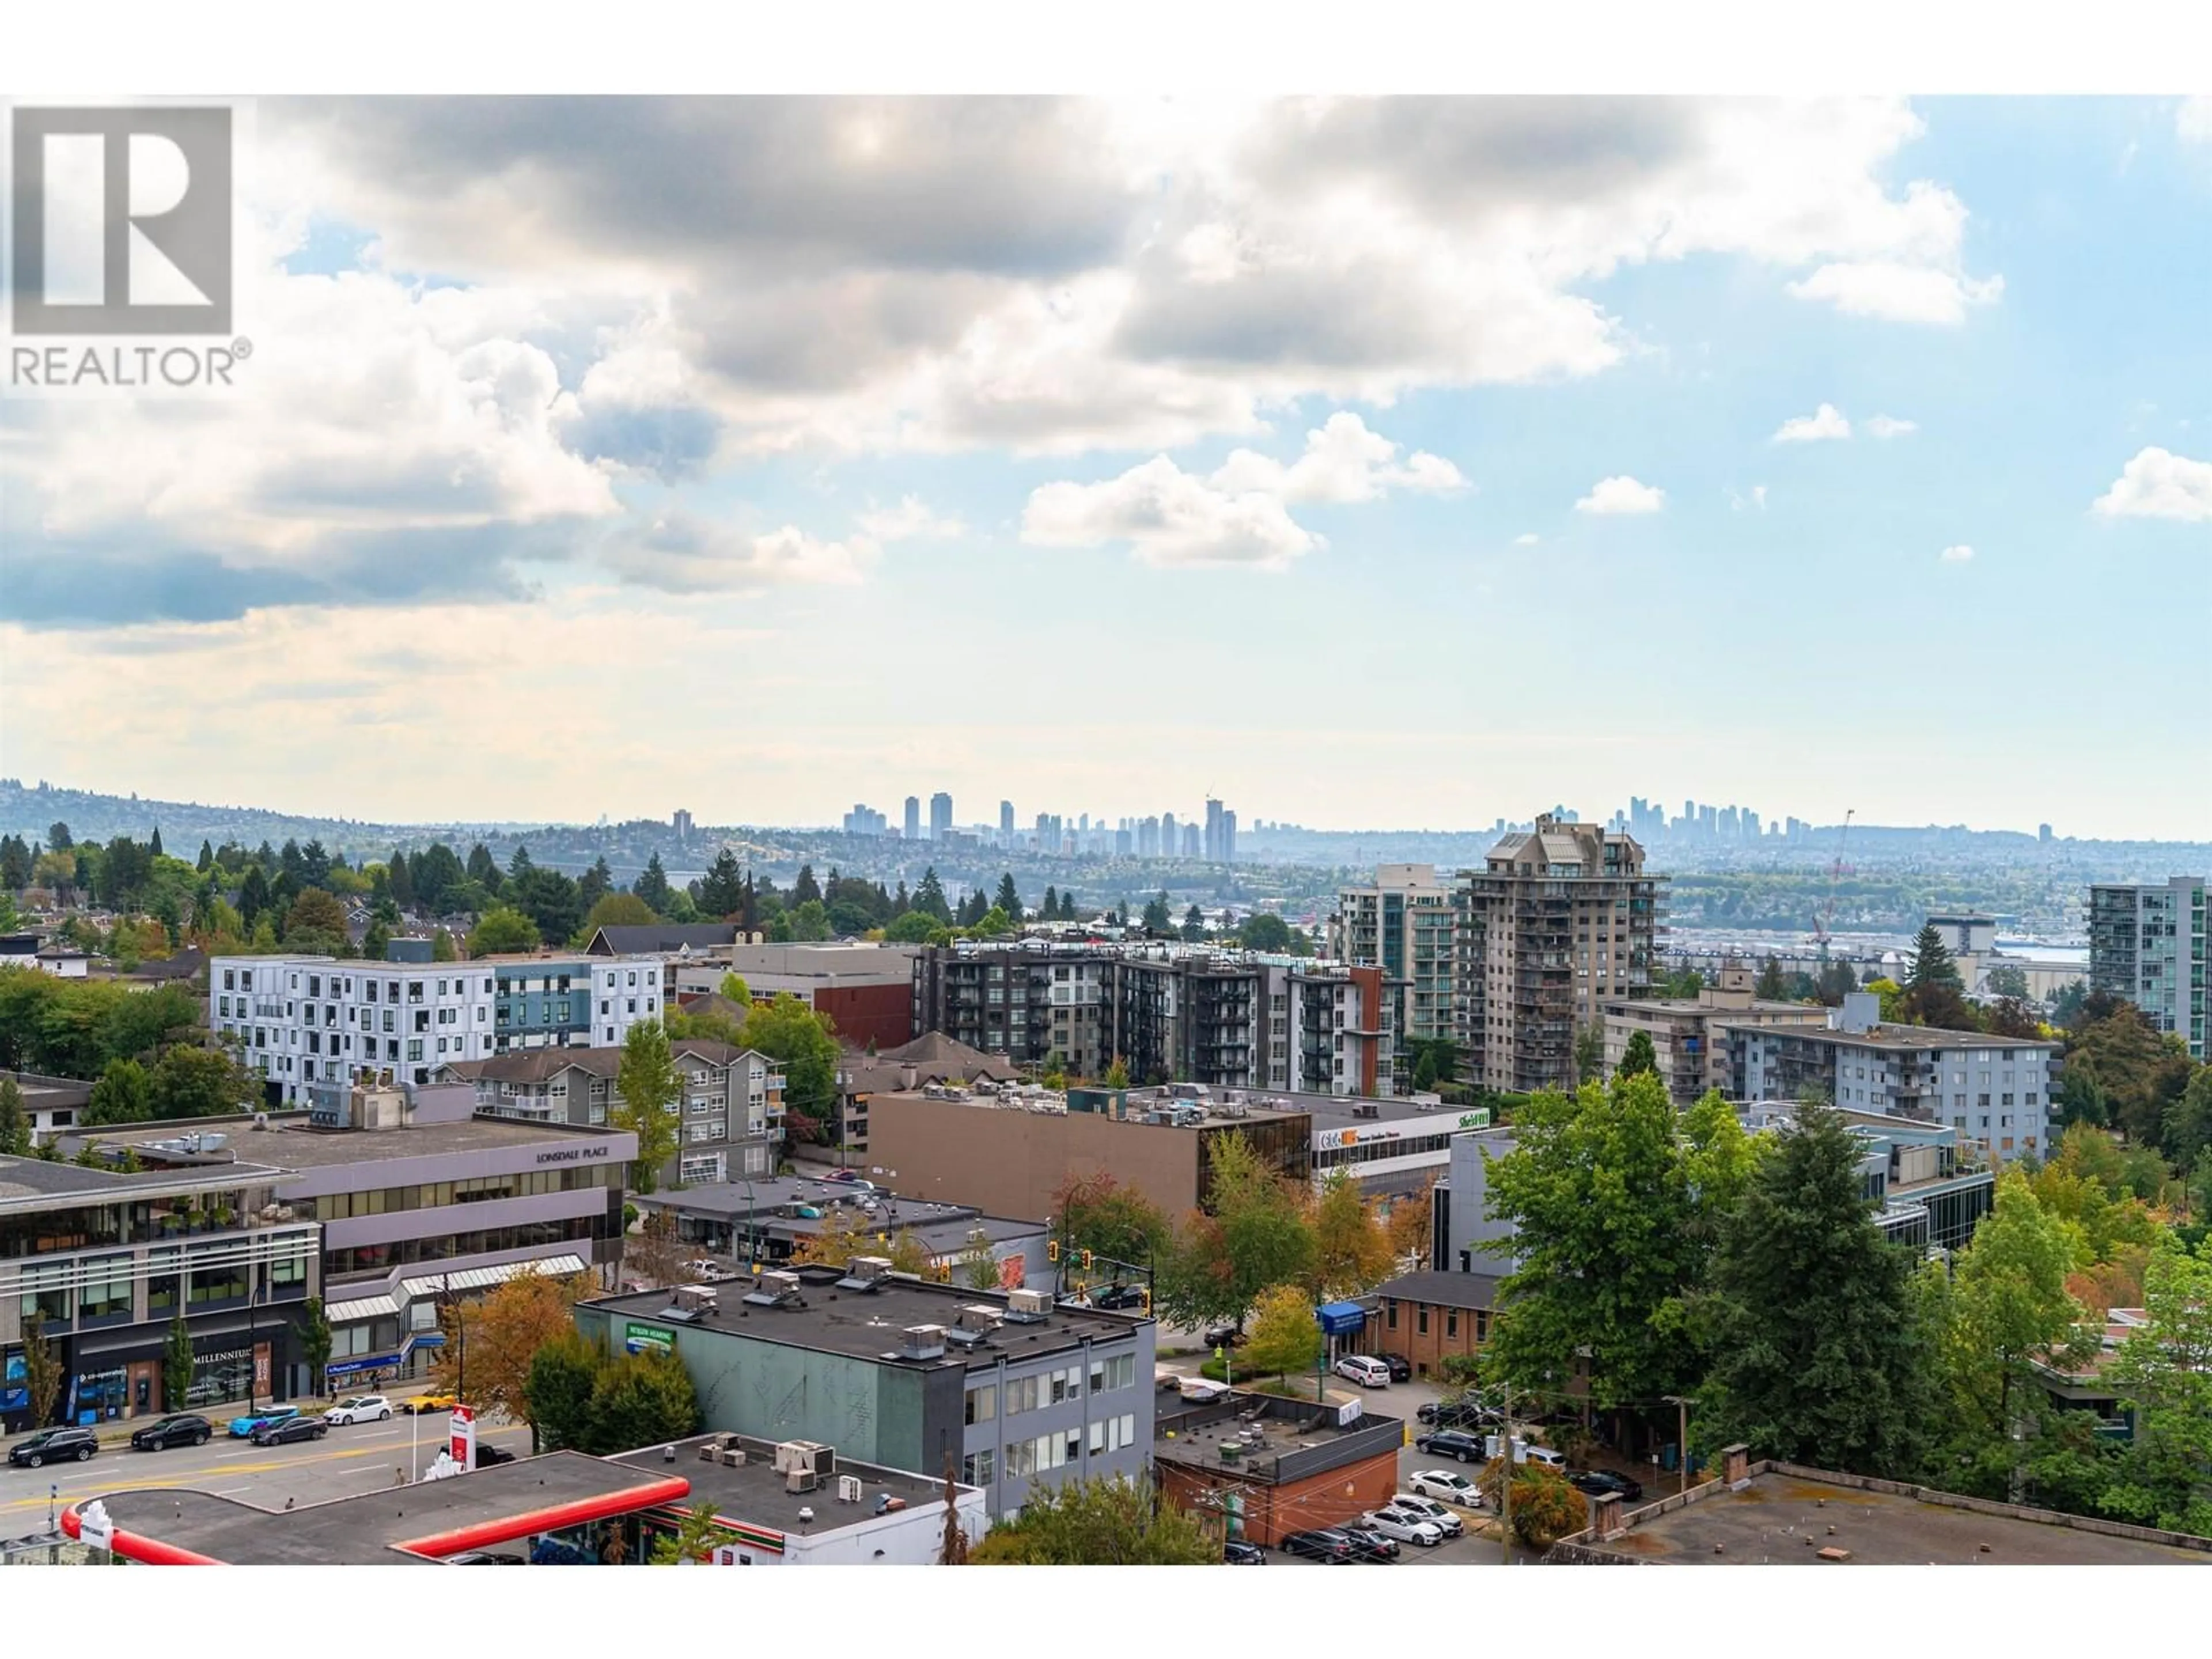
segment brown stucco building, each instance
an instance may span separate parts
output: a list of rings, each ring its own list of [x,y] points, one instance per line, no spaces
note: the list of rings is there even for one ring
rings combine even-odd
[[[900,1194],[921,1200],[972,1205],[991,1214],[1045,1216],[1054,1214],[1055,1195],[1069,1180],[1107,1172],[1173,1216],[1200,1207],[1209,1183],[1212,1149],[1228,1135],[1243,1133],[1263,1160],[1302,1183],[1311,1178],[1312,1121],[1310,1113],[1200,1105],[1132,1091],[1072,1091],[1065,1108],[1058,1097],[943,1089],[876,1093],[870,1101],[868,1167]]]

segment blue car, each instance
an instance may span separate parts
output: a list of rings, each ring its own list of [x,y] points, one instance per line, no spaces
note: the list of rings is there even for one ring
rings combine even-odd
[[[229,1422],[228,1431],[231,1437],[249,1438],[264,1427],[286,1421],[299,1415],[297,1407],[282,1407],[238,1417]]]

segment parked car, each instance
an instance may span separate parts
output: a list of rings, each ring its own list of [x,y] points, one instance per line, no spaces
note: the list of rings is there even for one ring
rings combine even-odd
[[[1364,1516],[1364,1524],[1385,1537],[1401,1543],[1413,1543],[1426,1548],[1442,1545],[1445,1534],[1440,1527],[1425,1516],[1402,1510],[1395,1505],[1387,1505]]]
[[[711,1259],[702,1258],[684,1261],[681,1269],[685,1275],[699,1279],[719,1280],[726,1276],[725,1270]]]
[[[1634,1479],[1604,1470],[1585,1470],[1570,1474],[1567,1478],[1570,1484],[1587,1495],[1595,1497],[1617,1493],[1624,1502],[1636,1502],[1644,1496],[1644,1487]]]
[[[1533,1444],[1521,1436],[1514,1436],[1512,1439],[1512,1461],[1517,1464],[1533,1464],[1564,1472],[1565,1466],[1564,1456],[1553,1449]],[[1483,1455],[1486,1460],[1504,1455],[1504,1437],[1493,1433],[1484,1437]]]
[[[1219,1325],[1208,1329],[1204,1334],[1203,1341],[1208,1348],[1232,1347],[1243,1343],[1244,1336],[1241,1330],[1233,1325]]]
[[[1329,1564],[1350,1564],[1357,1559],[1352,1540],[1341,1531],[1329,1528],[1316,1528],[1292,1533],[1285,1536],[1279,1547],[1284,1553]]]
[[[478,1468],[516,1462],[516,1454],[480,1440],[476,1448],[475,1458],[476,1465]]]
[[[88,1428],[70,1426],[47,1429],[30,1437],[9,1449],[9,1462],[11,1466],[37,1468],[47,1463],[65,1461],[88,1462],[100,1449],[96,1434]]]
[[[1348,1355],[1339,1359],[1333,1368],[1335,1373],[1364,1388],[1386,1387],[1391,1380],[1389,1368],[1380,1358],[1365,1355]]]
[[[387,1397],[378,1395],[368,1395],[346,1399],[323,1413],[326,1422],[337,1425],[346,1425],[362,1422],[387,1420],[393,1415],[393,1408]]]
[[[1183,1399],[1202,1403],[1208,1403],[1225,1398],[1232,1390],[1228,1383],[1197,1376],[1185,1376],[1179,1379],[1178,1390]]]
[[[1466,1524],[1455,1511],[1433,1498],[1401,1492],[1393,1497],[1389,1507],[1409,1516],[1432,1522],[1447,1538],[1462,1535]],[[1459,1480],[1465,1478],[1453,1474],[1451,1480]]]
[[[230,1420],[228,1431],[229,1437],[236,1438],[250,1438],[264,1427],[300,1415],[297,1407],[283,1407],[241,1415]]]
[[[1416,1437],[1415,1443],[1417,1449],[1437,1455],[1454,1458],[1462,1462],[1487,1462],[1483,1443],[1463,1431],[1446,1430],[1435,1431]]]
[[[1389,1369],[1390,1379],[1393,1382],[1407,1382],[1413,1378],[1413,1368],[1409,1360],[1402,1355],[1393,1352],[1384,1352],[1376,1356]]]
[[[1335,1529],[1342,1533],[1352,1543],[1355,1559],[1376,1563],[1393,1562],[1401,1554],[1399,1544],[1382,1532],[1359,1522],[1340,1523]]]
[[[466,1551],[444,1559],[447,1565],[528,1565],[524,1557],[489,1551]]]
[[[1091,1303],[1094,1308],[1106,1310],[1141,1310],[1145,1300],[1144,1287],[1133,1285],[1115,1285],[1095,1290],[1091,1294]]]
[[[1231,1565],[1266,1565],[1267,1553],[1260,1547],[1244,1540],[1232,1539],[1224,1542],[1223,1551],[1223,1562]]]
[[[1445,1401],[1442,1402],[1425,1402],[1416,1409],[1418,1421],[1440,1428],[1477,1430],[1501,1419],[1494,1409],[1468,1401]]]
[[[431,1392],[398,1401],[398,1410],[416,1415],[448,1411],[459,1403],[459,1396],[452,1393]]]
[[[1465,1474],[1448,1470],[1416,1471],[1409,1479],[1408,1485],[1415,1494],[1468,1508],[1480,1508],[1484,1503],[1475,1481]]]
[[[295,1413],[281,1419],[267,1423],[254,1431],[251,1437],[253,1445],[270,1446],[323,1438],[328,1432],[330,1425],[320,1418],[312,1418]]]
[[[167,1416],[134,1430],[129,1443],[133,1450],[157,1450],[180,1444],[198,1445],[206,1443],[213,1434],[213,1426],[207,1419],[195,1413]]]

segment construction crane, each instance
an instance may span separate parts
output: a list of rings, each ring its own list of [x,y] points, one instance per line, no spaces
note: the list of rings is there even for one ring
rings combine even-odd
[[[1832,938],[1832,927],[1838,900],[1838,887],[1840,878],[1846,872],[1843,853],[1856,809],[1848,809],[1839,833],[1836,854],[1830,868],[1828,888],[1824,906],[1815,920],[1814,939],[1818,947],[1823,965],[1827,962]]]

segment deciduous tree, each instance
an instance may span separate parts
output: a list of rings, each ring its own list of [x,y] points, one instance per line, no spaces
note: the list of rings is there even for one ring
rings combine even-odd
[[[786,1079],[784,1099],[787,1115],[806,1119],[809,1127],[800,1133],[818,1140],[835,1110],[836,1094],[836,1073],[840,1051],[830,1019],[787,992],[766,1002],[754,1001],[744,1025],[744,1044],[780,1062]]]
[[[1397,1255],[1372,1204],[1362,1194],[1358,1182],[1341,1168],[1331,1174],[1313,1206],[1314,1273],[1311,1287],[1318,1299],[1334,1299],[1364,1294],[1393,1273]]]
[[[347,936],[347,920],[344,907],[333,895],[319,886],[306,886],[292,902],[285,915],[283,934],[289,944],[297,936],[307,933],[341,939]]]
[[[21,1157],[28,1155],[31,1149],[31,1120],[20,1087],[13,1076],[0,1077],[0,1155]]]
[[[495,1286],[479,1298],[460,1302],[455,1310],[459,1328],[434,1356],[430,1373],[436,1387],[459,1392],[463,1354],[465,1351],[467,1403],[482,1409],[495,1409],[519,1421],[530,1421],[527,1384],[533,1357],[550,1341],[573,1327],[573,1310],[577,1301],[592,1291],[589,1276],[520,1273]]]
[[[195,1374],[195,1356],[188,1324],[182,1312],[178,1312],[168,1323],[164,1340],[162,1364],[162,1409],[171,1413],[186,1409]],[[319,1369],[314,1373],[318,1388],[321,1381]]]
[[[532,1426],[534,1450],[585,1449],[592,1443],[590,1410],[601,1358],[571,1325],[553,1335],[532,1354],[525,1381],[523,1418]]]
[[[582,932],[586,935],[596,933],[600,927],[621,926],[650,926],[659,919],[647,902],[634,893],[609,892],[594,901],[582,925]]]
[[[132,1060],[111,1060],[94,1086],[82,1122],[89,1126],[118,1125],[147,1121],[154,1115],[152,1079],[146,1068]]]
[[[2170,1235],[2150,1258],[2146,1278],[2144,1310],[2148,1322],[2129,1336],[2106,1376],[2136,1415],[2136,1436],[2123,1462],[2121,1478],[2106,1495],[2106,1505],[2122,1516],[2161,1528],[2212,1536],[2212,1235],[2200,1240],[2192,1253]]]
[[[1275,1285],[1261,1293],[1255,1304],[1251,1330],[1238,1358],[1240,1371],[1252,1375],[1273,1375],[1279,1378],[1313,1370],[1323,1350],[1323,1336],[1315,1314],[1314,1302],[1303,1286],[1292,1284]]]
[[[697,1432],[702,1418],[694,1385],[681,1362],[673,1356],[650,1351],[617,1357],[601,1369],[595,1378],[590,1410],[591,1449],[605,1455],[684,1438]]]
[[[1623,1057],[1615,1075],[1624,1077],[1644,1073],[1656,1073],[1657,1069],[1656,1052],[1651,1036],[1647,1030],[1639,1029],[1632,1032],[1624,1048]]]
[[[1102,1257],[1142,1265],[1154,1261],[1168,1247],[1174,1231],[1170,1218],[1138,1188],[1121,1183],[1110,1171],[1100,1170],[1089,1176],[1070,1175],[1052,1194],[1051,1211],[1064,1253],[1089,1249]]]
[[[643,1020],[630,1026],[616,1079],[618,1103],[609,1115],[612,1126],[635,1134],[638,1150],[631,1167],[631,1187],[647,1194],[655,1190],[663,1166],[676,1155],[682,1126],[673,1109],[682,1088],[681,1075],[674,1064],[667,1034],[658,1020]]]
[[[64,1380],[64,1364],[58,1346],[46,1337],[43,1315],[34,1314],[22,1322],[21,1334],[24,1381],[33,1425],[44,1426],[53,1420]]]
[[[1151,1483],[1118,1477],[1032,1485],[1016,1521],[999,1523],[968,1553],[969,1565],[1200,1565],[1218,1564],[1221,1549],[1193,1516],[1163,1503]]]
[[[325,1373],[333,1348],[333,1333],[326,1317],[323,1301],[319,1297],[309,1297],[303,1304],[299,1325],[302,1357],[309,1370],[311,1393],[321,1395],[326,1382]]]

